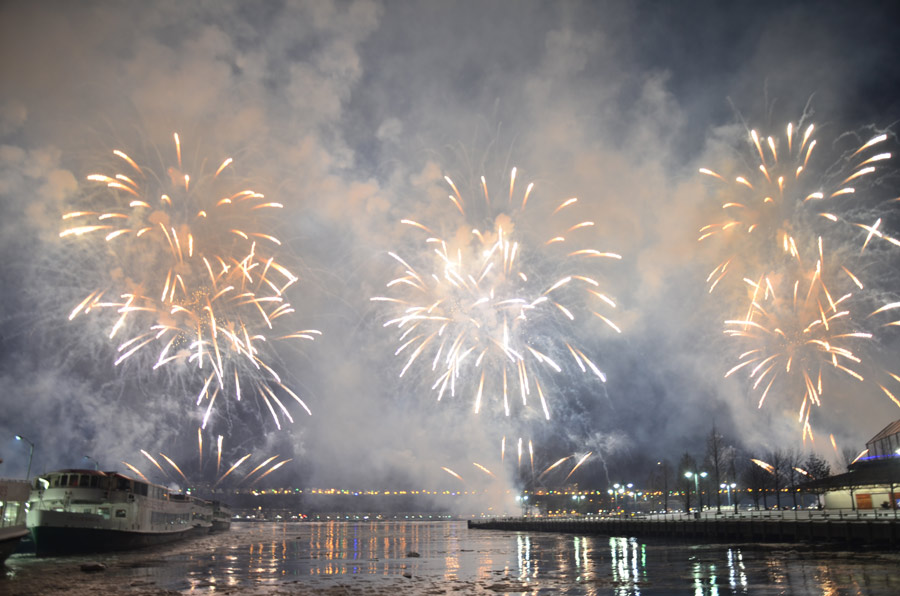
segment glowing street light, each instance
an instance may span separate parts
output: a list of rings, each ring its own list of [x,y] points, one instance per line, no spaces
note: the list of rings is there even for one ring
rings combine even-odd
[[[736,483],[723,483],[719,485],[721,489],[727,489],[728,501],[730,507],[732,503],[732,498],[731,493],[732,489],[736,488]],[[737,504],[735,501],[735,513],[737,510]]]
[[[614,502],[614,509],[617,509],[617,498],[622,494],[624,499],[625,487],[619,484],[620,483],[615,483],[612,489],[608,489],[608,494],[612,495]],[[627,486],[631,486],[630,484]]]
[[[28,464],[26,476],[26,480],[30,480],[30,471],[32,462],[34,447],[34,443],[24,437],[20,435],[15,435],[15,439],[21,441],[28,443],[29,447],[30,447]]]
[[[522,507],[523,516],[527,516],[528,510],[528,494],[523,496],[516,496],[516,501],[520,503]]]
[[[580,506],[583,502],[586,496],[582,495],[572,495],[572,499],[575,503],[576,512],[580,514],[581,510]]]
[[[698,505],[697,510],[698,514],[702,511],[702,507],[701,498],[699,490],[699,478],[706,478],[709,474],[706,472],[700,472],[700,473],[688,471],[684,475],[687,479],[693,478],[695,482],[695,491],[697,495],[697,499]]]

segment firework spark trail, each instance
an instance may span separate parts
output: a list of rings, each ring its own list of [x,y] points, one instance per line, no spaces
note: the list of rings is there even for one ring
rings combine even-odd
[[[563,481],[564,484],[586,460],[591,456],[593,452],[589,452],[583,456],[582,456]]]
[[[111,261],[110,284],[124,289],[95,289],[70,312],[69,320],[93,310],[110,309],[118,314],[109,334],[110,340],[125,336],[118,348],[117,366],[138,354],[154,351],[152,370],[177,362],[194,366],[203,388],[197,396],[197,406],[206,402],[204,428],[218,393],[230,392],[240,402],[243,384],[262,400],[280,429],[279,414],[294,421],[278,392],[299,403],[307,413],[311,412],[303,400],[284,383],[266,358],[273,340],[312,340],[321,333],[316,330],[280,331],[283,321],[294,312],[284,293],[298,281],[297,276],[276,260],[271,250],[281,245],[280,239],[265,231],[262,213],[283,208],[251,189],[233,190],[223,174],[234,162],[228,157],[211,176],[201,171],[197,177],[185,172],[182,160],[180,139],[174,134],[177,166],[168,167],[164,176],[117,150],[113,152],[123,170],[112,175],[92,174],[87,179],[104,187],[105,191],[86,198],[93,203],[89,208],[64,214],[62,237],[102,237]],[[99,201],[101,209],[90,208]]]
[[[512,170],[507,196],[493,199],[483,176],[480,183],[484,199],[466,203],[453,181],[444,177],[452,192],[448,197],[463,223],[446,238],[426,225],[405,218],[402,223],[425,235],[424,250],[415,260],[419,267],[394,252],[388,253],[401,266],[402,274],[386,284],[392,295],[371,298],[394,305],[396,315],[383,325],[400,331],[395,355],[406,359],[399,376],[403,377],[418,362],[432,378],[431,385],[439,401],[446,395],[455,396],[462,384],[473,397],[475,414],[480,412],[486,400],[496,397],[508,417],[517,394],[524,409],[536,397],[545,419],[551,419],[550,409],[541,381],[544,372],[562,373],[559,357],[571,358],[577,368],[606,382],[606,375],[569,337],[595,316],[616,332],[621,331],[600,309],[616,308],[614,300],[600,290],[601,282],[590,275],[597,261],[622,259],[619,255],[586,247],[593,222],[575,218],[576,198],[566,200],[535,224],[528,219],[526,208],[534,187],[529,183],[521,200],[514,199],[516,169]],[[551,230],[549,237],[538,237]]]
[[[825,374],[834,372],[859,382],[865,381],[863,351],[867,343],[872,343],[873,333],[864,329],[856,317],[866,302],[854,296],[864,289],[858,277],[844,267],[825,258],[823,242],[819,237],[817,261],[814,267],[795,266],[754,280],[744,279],[750,289],[749,306],[745,318],[725,321],[725,334],[735,338],[749,348],[738,357],[738,363],[726,373],[725,378],[741,370],[748,371],[753,390],[761,391],[758,406],[762,406],[776,382],[780,383],[780,393],[802,395],[798,418],[803,430],[803,438],[813,437],[809,421],[812,406],[821,406],[825,388]],[[899,407],[899,403],[884,384],[876,383]],[[891,310],[892,305],[886,305],[868,316]],[[900,376],[884,371],[899,383]]]
[[[270,468],[253,481],[250,486],[254,486],[264,478],[276,470],[293,460],[291,458],[283,460],[275,464]]]
[[[546,469],[539,475],[538,480],[542,478],[548,473],[569,459],[574,458],[573,454],[560,459]]]
[[[732,252],[712,270],[707,279],[710,293],[731,272],[743,269],[746,259],[769,261],[775,252],[784,252],[796,257],[800,241],[796,237],[797,229],[808,227],[810,218],[805,217],[804,210],[834,223],[844,218],[838,203],[842,199],[855,200],[859,184],[876,178],[891,154],[881,150],[887,134],[874,135],[866,142],[843,155],[836,164],[824,168],[818,164],[814,126],[810,124],[802,130],[789,123],[784,137],[762,136],[752,129],[749,134],[749,145],[756,168],[730,179],[708,168],[700,168],[699,172],[720,184],[723,215],[715,222],[702,227],[698,241],[719,236],[727,243]],[[868,232],[863,249],[874,236],[900,246],[900,242],[884,234],[880,218],[873,223],[850,222]]]
[[[200,451],[200,460],[201,464],[197,470],[188,470],[191,479],[172,458],[162,453],[158,453],[172,469],[176,471],[183,481],[185,486],[198,486],[205,485],[217,487],[251,457],[253,453],[248,453],[241,457],[220,475],[220,472],[224,450],[224,435],[218,435],[214,447],[216,455],[214,471],[204,470],[202,465],[203,459],[203,452],[202,429],[198,429],[198,440]],[[139,452],[150,461],[164,476],[168,480],[174,479],[160,462],[149,453],[143,449]],[[236,484],[244,484],[254,474],[279,457],[276,455],[265,460]],[[291,460],[284,460],[253,481],[254,484],[273,471]],[[140,475],[140,472],[136,467],[126,464],[131,469]]]
[[[868,449],[864,449],[850,462],[850,466],[851,465],[855,463],[860,459],[868,454],[869,450]]]
[[[473,465],[477,468],[493,478],[496,478],[495,474],[486,467],[476,462],[473,462]]]
[[[150,482],[136,467],[131,464],[127,463],[129,462],[122,461],[121,463],[127,467],[133,472],[139,476],[142,479],[149,484],[150,484]]]

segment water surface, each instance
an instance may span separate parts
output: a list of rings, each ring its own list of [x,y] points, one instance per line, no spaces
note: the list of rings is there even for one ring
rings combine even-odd
[[[236,523],[229,532],[150,549],[108,555],[44,558],[18,554],[8,559],[5,578],[0,579],[0,593],[27,595],[63,593],[84,594],[375,594],[511,594],[620,595],[841,594],[900,595],[900,552],[790,544],[711,544],[589,535],[471,530],[462,522],[307,522],[303,523]],[[80,564],[96,561],[106,565],[106,571],[88,574],[80,571]]]

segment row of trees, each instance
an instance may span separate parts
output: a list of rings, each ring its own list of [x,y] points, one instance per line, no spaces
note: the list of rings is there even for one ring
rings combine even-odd
[[[773,449],[766,452],[749,452],[736,447],[713,427],[705,442],[705,453],[698,459],[686,451],[674,467],[666,460],[660,460],[650,479],[649,486],[665,495],[664,507],[668,510],[668,492],[678,491],[684,494],[684,507],[687,512],[692,508],[692,499],[696,493],[695,488],[699,487],[701,499],[705,495],[706,502],[699,505],[721,509],[724,503],[720,486],[734,484],[742,490],[749,489],[755,507],[768,506],[763,497],[769,489],[775,493],[775,506],[782,507],[782,489],[795,486],[803,482],[827,477],[831,475],[830,463],[814,453],[793,449]],[[791,495],[791,506],[798,507],[797,490],[792,490]],[[707,474],[701,479],[692,476],[703,472]]]

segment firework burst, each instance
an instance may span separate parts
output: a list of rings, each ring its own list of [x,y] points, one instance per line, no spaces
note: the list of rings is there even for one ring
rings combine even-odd
[[[750,295],[750,303],[744,318],[725,321],[725,333],[749,348],[738,357],[739,362],[725,374],[726,378],[739,371],[748,371],[753,391],[760,391],[759,404],[761,408],[774,386],[783,395],[796,395],[800,401],[798,421],[802,426],[804,439],[813,435],[809,421],[812,406],[821,406],[828,377],[837,375],[856,382],[864,382],[869,375],[882,376],[900,382],[900,376],[886,371],[874,371],[863,358],[867,346],[873,343],[873,332],[867,329],[873,317],[897,308],[900,304],[887,304],[871,312],[861,295],[864,288],[860,279],[845,267],[825,258],[822,239],[818,239],[818,259],[813,267],[802,266],[800,255],[781,272],[762,276],[756,280],[745,279]],[[900,405],[886,385],[876,382],[883,392]]]
[[[279,394],[288,396],[310,413],[304,401],[286,386],[267,359],[272,341],[286,339],[312,339],[320,333],[316,330],[280,331],[283,319],[294,312],[285,293],[298,279],[289,269],[277,262],[272,251],[282,243],[264,229],[264,212],[283,208],[250,189],[233,190],[234,181],[225,178],[233,160],[226,159],[212,172],[199,165],[197,174],[185,173],[179,136],[174,134],[175,160],[163,176],[119,150],[113,152],[120,170],[113,174],[91,174],[87,180],[99,186],[99,191],[87,196],[85,208],[64,214],[65,228],[59,236],[95,241],[102,239],[104,263],[110,265],[107,288],[96,288],[70,313],[69,320],[98,309],[117,313],[108,338],[120,340],[116,366],[138,354],[150,354],[148,363],[154,370],[169,364],[196,371],[198,383],[197,405],[205,408],[204,427],[219,393],[231,393],[238,399],[248,390],[262,400],[280,429],[278,410],[289,420],[293,419]]]
[[[718,220],[701,227],[699,241],[718,237],[728,245],[730,254],[711,271],[707,279],[710,293],[730,272],[745,269],[748,260],[770,262],[777,253],[787,253],[796,258],[801,240],[795,237],[797,232],[810,229],[817,220],[836,222],[848,219],[840,214],[854,209],[846,208],[845,200],[859,200],[859,185],[877,180],[885,163],[892,155],[882,149],[889,136],[885,134],[876,134],[845,152],[830,166],[822,167],[812,123],[802,127],[789,123],[783,137],[759,135],[755,129],[749,132],[748,145],[752,154],[744,171],[737,171],[727,176],[707,168],[700,168],[700,173],[713,179],[717,184],[716,191],[720,198],[722,215]],[[850,221],[867,232],[863,248],[874,236],[899,245],[897,240],[886,235],[881,227],[881,218],[872,224]]]
[[[571,198],[543,212],[530,200],[535,186],[529,183],[522,194],[516,192],[516,169],[512,170],[508,186],[494,196],[483,176],[477,198],[467,202],[451,179],[445,177],[451,203],[460,223],[444,232],[407,218],[401,222],[423,236],[425,250],[406,260],[395,252],[389,253],[403,271],[386,285],[392,295],[372,298],[395,305],[397,314],[383,325],[399,330],[397,354],[404,362],[399,376],[404,377],[416,364],[429,376],[438,400],[464,391],[473,396],[475,413],[481,412],[485,402],[495,397],[509,417],[513,400],[517,398],[526,409],[530,399],[537,401],[546,420],[551,414],[541,375],[562,372],[561,355],[580,370],[605,381],[604,373],[571,338],[579,328],[598,318],[618,333],[619,329],[601,310],[616,308],[613,300],[601,290],[601,282],[592,274],[600,261],[622,258],[617,254],[595,250],[589,244],[594,223],[576,217],[577,198]]]

